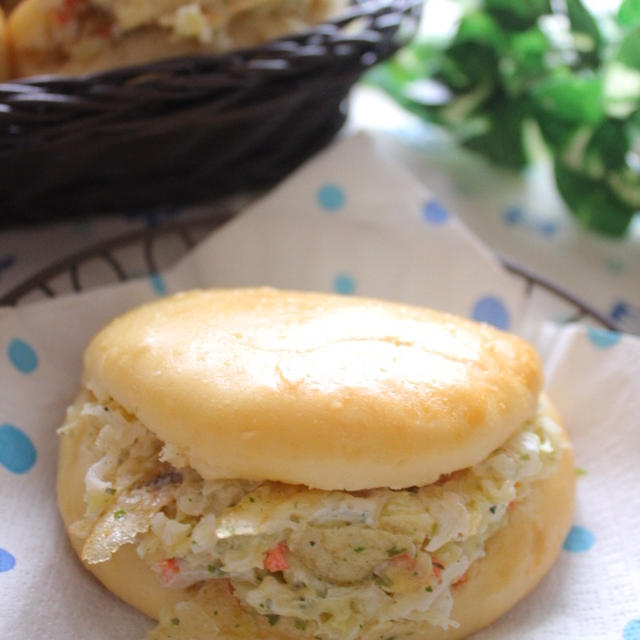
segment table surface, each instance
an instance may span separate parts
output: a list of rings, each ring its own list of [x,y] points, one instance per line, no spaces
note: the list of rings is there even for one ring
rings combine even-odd
[[[640,333],[640,220],[638,215],[629,234],[622,239],[614,240],[586,231],[576,223],[554,189],[550,166],[542,162],[521,173],[508,172],[491,166],[480,158],[453,145],[444,132],[408,114],[376,89],[357,87],[352,94],[350,118],[344,133],[363,129],[373,135],[384,151],[419,179],[489,247],[556,282],[612,319],[629,332]],[[105,218],[88,216],[72,221],[27,228],[17,228],[0,231],[0,296],[56,260],[105,239],[137,229],[155,226],[183,215],[201,215],[208,210],[205,206],[183,212],[167,208],[156,209],[138,214],[122,214]],[[127,274],[135,277],[140,266],[132,263]]]

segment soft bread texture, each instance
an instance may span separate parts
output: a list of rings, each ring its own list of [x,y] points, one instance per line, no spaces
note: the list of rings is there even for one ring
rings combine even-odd
[[[45,74],[76,75],[103,71],[113,68],[146,63],[156,60],[200,53],[204,50],[197,42],[188,40],[170,41],[163,29],[151,27],[140,29],[124,38],[112,42],[106,43],[89,58],[68,57],[56,45],[56,22],[41,0],[24,0],[10,15],[9,26],[11,37],[10,53],[13,65],[13,73],[17,78]]]
[[[2,7],[0,7],[0,83],[10,77],[9,60],[8,53],[7,32],[5,16]]]
[[[554,476],[533,484],[530,496],[510,509],[507,525],[487,541],[486,556],[472,565],[466,582],[453,587],[454,606],[451,616],[461,625],[447,630],[413,623],[397,623],[393,631],[400,637],[402,632],[413,631],[415,640],[455,640],[466,636],[492,623],[532,590],[550,568],[558,554],[571,523],[575,476],[571,447],[566,443],[561,461]],[[157,618],[180,601],[193,599],[196,594],[195,590],[174,590],[164,587],[148,566],[136,556],[134,545],[123,546],[107,563],[86,566],[111,592],[152,618]],[[263,616],[258,616],[245,610],[231,594],[224,580],[210,585],[207,597],[211,604],[209,610],[219,609],[221,617],[216,619],[219,624],[232,630],[239,623],[246,631],[244,637],[259,640],[293,640],[308,637],[301,631],[293,632],[286,626],[271,627]],[[79,445],[81,438],[63,437],[59,456],[58,491],[59,506],[67,529],[83,515],[85,506],[83,502],[84,478],[90,460]],[[83,540],[69,533],[75,552],[80,556]]]
[[[152,25],[144,26],[128,32],[121,37],[110,39],[92,36],[92,43],[86,35],[79,42],[82,54],[66,52],[61,44],[66,23],[57,18],[50,0],[22,0],[10,16],[9,24],[14,77],[25,77],[43,74],[74,75],[97,72],[119,67],[149,63],[153,61],[195,54],[216,53],[227,50],[254,46],[287,33],[291,28],[286,16],[256,16],[249,13],[233,20],[228,29],[225,38],[208,45],[201,44],[197,39],[175,39],[170,30]],[[342,6],[342,0],[332,3],[317,2],[309,16],[311,22],[322,20],[335,3],[335,8]]]
[[[195,41],[170,41],[166,32],[159,28],[152,28],[141,29],[122,38],[109,43],[105,40],[97,50],[89,57],[82,58],[66,56],[58,44],[60,25],[45,0],[23,0],[12,13],[9,20],[10,42],[10,52],[14,77],[26,77],[43,74],[53,74],[72,75],[101,71],[121,66],[146,63],[152,60],[175,57],[202,52],[202,47]]]
[[[111,396],[160,438],[183,451],[192,467],[205,477],[272,480],[324,489],[402,488],[432,483],[441,475],[480,462],[535,414],[541,383],[540,360],[533,348],[521,339],[490,327],[426,309],[368,299],[264,289],[192,291],[145,305],[112,322],[93,339],[85,353],[84,384],[100,398]]]

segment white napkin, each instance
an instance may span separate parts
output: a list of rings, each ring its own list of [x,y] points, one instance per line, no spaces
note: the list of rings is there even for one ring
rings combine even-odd
[[[557,564],[534,593],[478,638],[554,638],[639,640],[640,632],[640,340],[604,331],[556,324],[571,312],[567,305],[540,291],[527,296],[525,283],[505,273],[494,258],[447,209],[414,180],[386,161],[369,137],[355,136],[342,139],[292,176],[278,188],[206,240],[164,275],[0,311],[0,514],[0,638],[23,640],[101,639],[138,640],[152,623],[106,592],[77,562],[61,525],[55,503],[56,429],[79,386],[81,353],[90,336],[109,319],[159,294],[199,286],[268,285],[374,296],[427,305],[480,319],[526,335],[538,345],[546,362],[549,391],[563,413],[575,445],[578,465],[587,471],[579,480],[575,524]]]

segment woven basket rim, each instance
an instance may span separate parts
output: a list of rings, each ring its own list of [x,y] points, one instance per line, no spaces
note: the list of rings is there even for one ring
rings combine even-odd
[[[38,221],[81,215],[83,211],[110,213],[164,204],[193,203],[250,189],[272,185],[331,140],[346,119],[345,99],[351,87],[371,65],[387,59],[416,32],[424,0],[349,0],[350,6],[311,28],[250,48],[218,54],[206,53],[154,61],[76,76],[43,75],[0,84],[0,158],[5,169],[0,176],[0,225]]]

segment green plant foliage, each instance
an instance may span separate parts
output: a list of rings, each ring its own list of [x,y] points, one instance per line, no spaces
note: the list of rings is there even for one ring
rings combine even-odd
[[[640,0],[623,0],[618,11],[618,20],[621,25],[626,26],[632,26],[640,24]]]
[[[591,229],[610,235],[623,235],[640,206],[640,0],[625,0],[606,24],[595,18],[580,0],[553,2],[546,0],[480,0],[461,16],[456,32],[446,41],[423,41],[413,43],[387,64],[375,69],[367,80],[381,87],[405,107],[424,118],[446,127],[459,143],[502,166],[518,169],[529,163],[525,133],[532,122],[538,127],[553,159],[558,190],[578,220]]]

